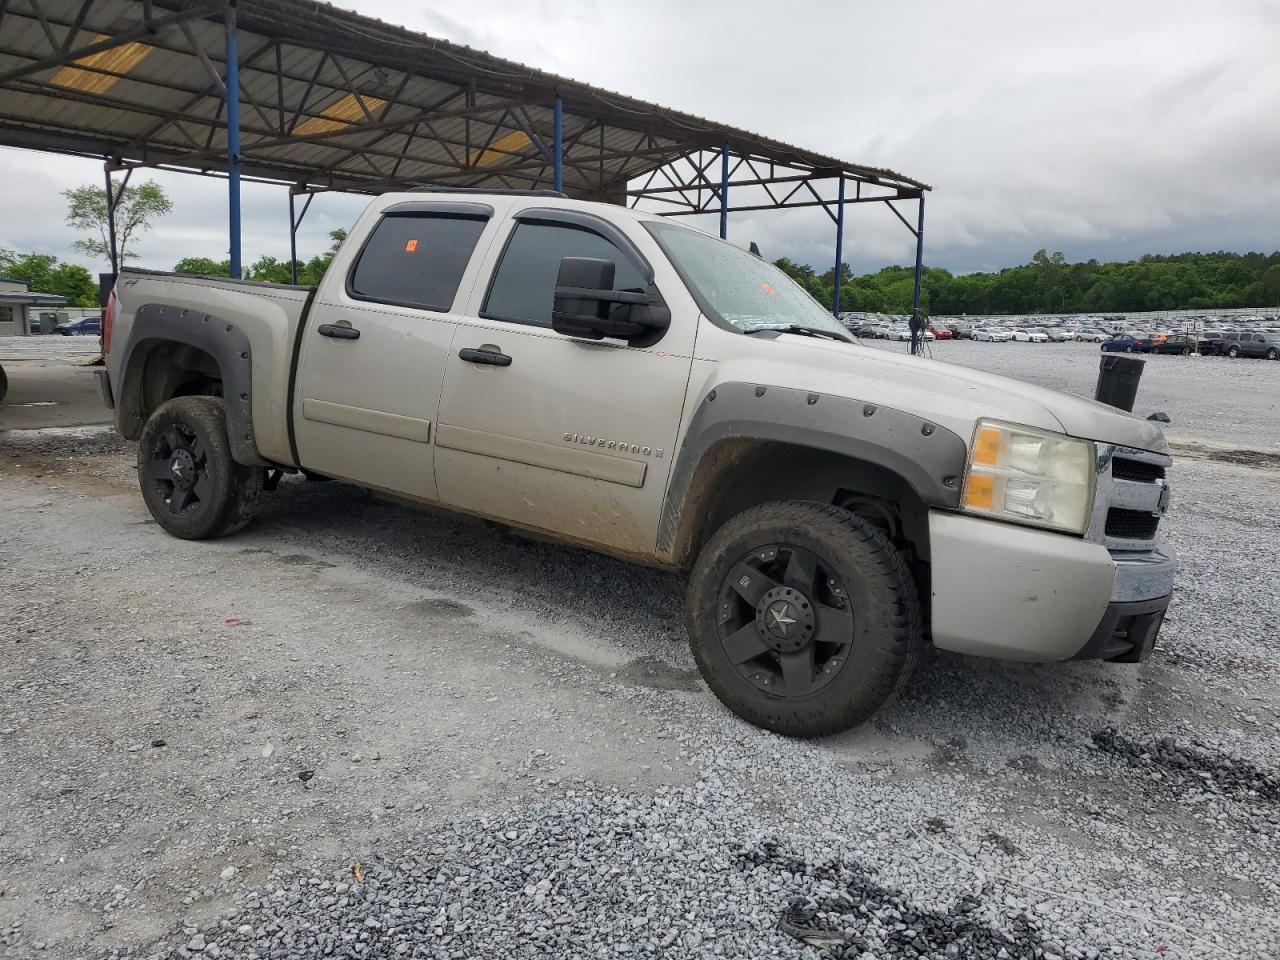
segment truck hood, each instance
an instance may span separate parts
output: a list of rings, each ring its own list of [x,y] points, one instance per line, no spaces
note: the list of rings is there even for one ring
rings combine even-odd
[[[1164,453],[1169,451],[1161,426],[1110,406],[1018,380],[944,362],[856,345],[785,334],[773,340],[753,341],[773,348],[769,373],[754,380],[871,402],[900,409],[939,423],[968,440],[976,420],[985,417],[1034,426],[1092,440]],[[779,346],[795,363],[780,364]],[[781,367],[792,367],[791,373],[780,379]]]

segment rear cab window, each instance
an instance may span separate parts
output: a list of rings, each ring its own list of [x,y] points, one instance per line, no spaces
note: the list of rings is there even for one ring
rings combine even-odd
[[[370,234],[347,276],[346,293],[354,299],[447,313],[452,311],[463,275],[492,214],[492,209],[480,204],[435,204],[410,202],[389,207]]]

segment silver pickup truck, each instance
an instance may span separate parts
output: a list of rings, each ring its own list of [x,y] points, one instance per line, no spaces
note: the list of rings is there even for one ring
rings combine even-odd
[[[1160,427],[1113,408],[969,369],[864,347],[777,268],[730,244],[633,209],[542,194],[419,192],[382,195],[365,210],[317,290],[124,269],[105,315],[103,388],[120,433],[136,441],[142,498],[161,527],[180,538],[208,538],[238,530],[249,521],[264,489],[290,470],[345,481],[407,501],[442,506],[688,575],[687,628],[695,658],[713,693],[745,720],[791,735],[829,734],[866,720],[902,687],[924,644],[968,654],[1036,661],[1088,658],[1132,662],[1149,657],[1170,598],[1175,563],[1157,535],[1169,496],[1170,459]],[[608,584],[583,603],[608,603]]]

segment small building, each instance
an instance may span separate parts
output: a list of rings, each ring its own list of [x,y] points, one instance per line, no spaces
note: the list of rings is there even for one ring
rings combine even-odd
[[[30,292],[27,283],[23,281],[0,277],[0,336],[25,335],[29,333],[51,333],[56,324],[72,318],[71,309],[78,315],[80,308],[65,308],[67,298],[57,295]]]

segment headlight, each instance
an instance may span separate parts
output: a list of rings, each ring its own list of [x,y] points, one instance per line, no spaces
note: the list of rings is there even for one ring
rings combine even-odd
[[[1082,534],[1088,526],[1094,488],[1095,449],[1092,442],[1030,427],[980,419],[976,427],[967,469],[962,502],[964,511],[1001,520]]]

